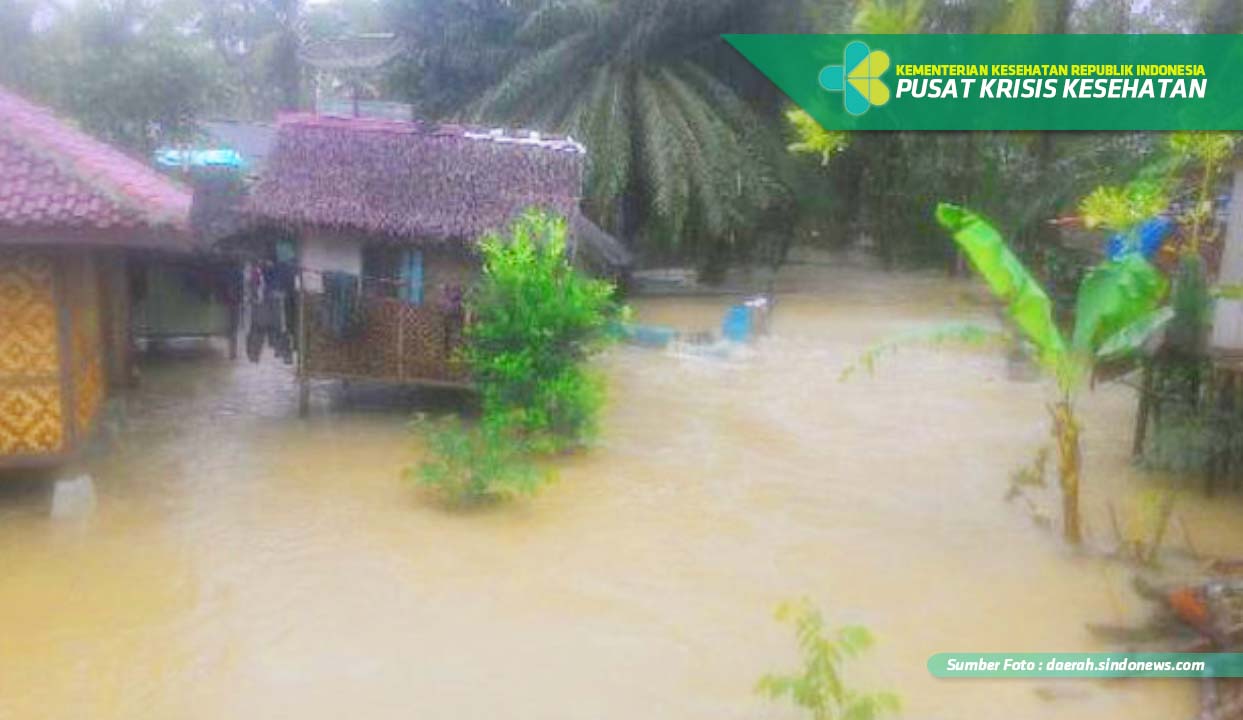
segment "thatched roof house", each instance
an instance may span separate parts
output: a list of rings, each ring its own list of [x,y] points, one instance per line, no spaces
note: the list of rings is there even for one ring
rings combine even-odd
[[[327,275],[357,276],[371,306],[369,328],[357,335],[382,345],[392,341],[401,347],[385,352],[358,342],[337,343],[323,333],[310,312],[304,365],[312,375],[415,381],[462,381],[448,365],[454,339],[439,309],[451,306],[480,271],[474,243],[489,230],[502,230],[524,210],[535,205],[571,218],[572,252],[594,271],[618,275],[631,263],[626,248],[582,216],[579,208],[586,156],[586,148],[571,139],[449,125],[435,125],[368,118],[339,118],[300,114],[282,117],[264,171],[249,193],[247,212],[255,222],[278,226],[297,237],[299,263],[309,304],[317,304]]]
[[[191,193],[138,161],[59,120],[49,111],[0,88],[0,467],[58,462],[81,446],[93,428],[110,379],[124,379],[128,361],[128,304],[124,248],[188,250]]]
[[[486,231],[502,228],[524,209],[535,204],[557,212],[571,219],[571,230],[589,267],[612,275],[625,271],[634,261],[625,246],[596,226],[579,211],[586,149],[572,139],[544,137],[536,133],[513,134],[454,125],[433,125],[374,119],[294,115],[283,118],[263,174],[251,193],[248,211],[260,219],[293,227],[311,227],[415,241],[420,245],[469,244]]]

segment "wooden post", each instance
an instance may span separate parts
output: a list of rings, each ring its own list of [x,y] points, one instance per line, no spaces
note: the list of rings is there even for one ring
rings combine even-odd
[[[242,314],[247,292],[246,281],[245,262],[238,260],[232,259],[221,264],[228,268],[230,288],[237,291],[229,293],[227,307],[229,315],[228,322],[228,333],[229,355],[230,361],[236,361],[238,356],[239,332],[242,325]]]
[[[397,320],[396,345],[397,369],[397,378],[399,382],[405,382],[405,329],[407,314],[409,308],[403,305],[396,314]]]
[[[306,419],[309,415],[310,390],[307,365],[307,351],[308,353],[306,322],[307,307],[305,286],[303,274],[300,267],[297,280],[298,284],[297,353],[297,372],[299,387],[299,417]]]

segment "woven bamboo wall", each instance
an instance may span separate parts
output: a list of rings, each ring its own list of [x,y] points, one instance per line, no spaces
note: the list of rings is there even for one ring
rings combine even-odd
[[[23,250],[0,249],[0,346],[0,464],[7,457],[56,453],[65,447],[65,430],[63,414],[57,306],[55,301],[56,260],[49,254]]]
[[[431,305],[413,306],[400,300],[370,296],[362,298],[359,322],[355,330],[340,337],[328,327],[321,312],[322,295],[307,294],[307,341],[305,369],[309,375],[367,379],[404,383],[433,382],[464,383],[467,377],[453,356],[461,342],[461,323]]]

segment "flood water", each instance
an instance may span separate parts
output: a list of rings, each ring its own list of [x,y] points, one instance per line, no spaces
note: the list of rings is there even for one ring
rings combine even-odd
[[[290,370],[279,364],[231,363],[216,351],[150,362],[121,419],[108,425],[109,449],[85,462],[98,493],[96,510],[82,517],[50,518],[48,482],[0,482],[0,718],[618,718],[796,718],[796,713],[752,694],[758,675],[797,667],[792,631],[771,618],[780,600],[806,596],[835,624],[865,623],[879,642],[851,671],[857,686],[897,691],[910,718],[1070,718],[1167,720],[1196,714],[1196,687],[1189,681],[936,680],[926,671],[927,656],[942,651],[1083,651],[1105,649],[1084,630],[1084,621],[1121,622],[1143,616],[1124,567],[1066,551],[1055,534],[1003,499],[1009,476],[1046,439],[1045,386],[1009,380],[1000,354],[909,348],[880,363],[875,374],[839,383],[841,369],[873,342],[913,328],[953,319],[995,320],[967,285],[934,277],[801,267],[782,276],[773,333],[746,356],[721,361],[619,347],[602,360],[613,395],[598,449],[559,463],[559,482],[534,500],[464,513],[448,513],[398,479],[421,452],[401,413],[362,404],[329,407],[329,387],[318,389],[312,419],[299,422]],[[1107,499],[1124,515],[1156,481],[1128,466],[1134,394],[1112,385],[1084,397],[1087,532],[1108,537]],[[1229,496],[1208,500],[1193,491],[1175,510],[1191,530],[1171,539],[1206,554],[1243,555],[1243,500]],[[644,299],[634,303],[639,319],[696,330],[717,327],[726,299]]]

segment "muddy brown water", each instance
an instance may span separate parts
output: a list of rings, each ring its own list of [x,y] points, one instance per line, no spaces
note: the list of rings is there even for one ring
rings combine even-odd
[[[1195,685],[1184,681],[953,681],[930,678],[926,658],[939,651],[1084,651],[1106,649],[1082,629],[1085,621],[1120,622],[1142,617],[1145,607],[1129,593],[1126,568],[1070,553],[1020,507],[1003,501],[1008,475],[1046,439],[1045,386],[1010,381],[1000,354],[908,348],[882,362],[874,374],[839,383],[840,370],[870,344],[898,332],[957,318],[994,322],[967,286],[931,277],[803,268],[783,276],[773,335],[744,356],[722,361],[619,347],[601,361],[613,394],[598,449],[558,463],[559,483],[534,500],[463,514],[446,513],[398,480],[420,451],[399,412],[367,406],[329,408],[322,389],[312,420],[298,421],[290,370],[278,364],[230,363],[215,352],[150,362],[121,419],[110,422],[108,449],[85,462],[99,493],[95,511],[81,518],[50,519],[47,482],[11,478],[0,486],[0,718],[774,718],[799,717],[751,692],[759,674],[796,667],[792,634],[771,617],[781,599],[807,596],[835,623],[865,623],[879,641],[851,670],[858,687],[896,690],[911,718],[1187,718],[1195,714]],[[1107,500],[1125,514],[1162,481],[1131,469],[1127,458],[1134,396],[1116,385],[1084,397],[1087,531],[1108,536]],[[1243,554],[1243,501],[1188,494],[1177,507],[1200,553]],[[644,299],[634,304],[642,320],[706,330],[720,322],[724,299]]]

